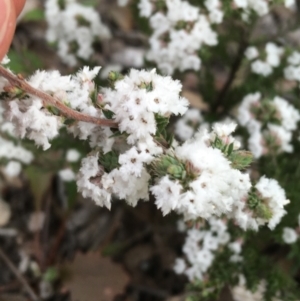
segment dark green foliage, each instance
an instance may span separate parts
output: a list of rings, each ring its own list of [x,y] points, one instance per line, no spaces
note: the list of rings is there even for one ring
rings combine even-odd
[[[102,111],[104,115],[107,119],[113,119],[114,115],[114,112],[110,111],[112,110],[107,110],[106,109],[102,110]]]
[[[172,179],[182,180],[185,179],[186,175],[186,169],[185,164],[175,157],[170,155],[163,155],[151,163],[151,168],[150,166],[151,171],[155,176],[160,177],[167,175]]]
[[[167,145],[171,145],[174,137],[172,133],[166,129],[169,123],[169,117],[165,117],[158,114],[155,114],[155,119],[157,127],[157,131],[155,135],[156,139],[159,141],[157,142],[161,142],[163,146]]]
[[[226,155],[227,159],[231,162],[231,166],[236,169],[240,170],[244,170],[246,168],[251,164],[253,160],[253,156],[251,152],[242,150],[234,150],[234,143],[226,144],[218,137],[216,135],[216,137],[211,146],[220,150]]]
[[[116,151],[111,151],[104,154],[100,154],[99,158],[99,162],[103,167],[106,172],[109,172],[115,168],[117,168],[119,167],[118,158],[119,160],[119,156]]]

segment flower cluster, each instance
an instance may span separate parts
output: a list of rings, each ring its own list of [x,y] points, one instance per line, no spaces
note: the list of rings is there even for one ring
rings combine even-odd
[[[242,241],[232,240],[228,231],[226,221],[214,218],[210,218],[207,222],[207,226],[202,226],[202,230],[194,228],[188,230],[183,248],[184,258],[177,258],[174,267],[174,271],[178,274],[184,274],[188,277],[190,281],[202,280],[212,265],[215,257],[218,252],[222,252],[225,246],[230,250],[231,253],[230,262],[239,262],[243,260],[241,255],[242,247]]]
[[[266,44],[265,49],[265,60],[258,58],[259,56],[259,52],[257,48],[253,46],[247,48],[245,52],[247,59],[251,61],[251,68],[252,72],[263,76],[266,77],[273,73],[273,69],[279,66],[281,57],[284,52],[284,48],[280,47],[273,43],[270,42]]]
[[[11,120],[15,124],[15,129],[19,136],[28,138],[34,141],[38,146],[42,146],[44,150],[50,148],[49,140],[53,139],[59,134],[59,130],[64,126],[65,118],[61,116],[59,110],[50,105],[44,104],[43,100],[37,96],[22,94],[18,95],[12,95],[13,100],[9,102],[9,110],[8,114]],[[91,70],[87,67],[85,67],[74,76],[63,76],[57,71],[38,71],[27,81],[31,86],[53,96],[63,104],[75,110],[86,114],[90,116],[96,116],[101,117],[101,110],[93,105],[92,95],[95,89],[95,85],[92,80],[98,73],[101,67],[96,67]],[[84,122],[79,122],[68,127],[68,130],[85,141],[88,137],[92,136],[91,144],[96,143],[97,138],[100,138],[102,132],[97,125],[91,124]],[[93,136],[93,130],[98,129],[97,136]],[[106,134],[111,135],[110,130]]]
[[[181,85],[178,81],[174,81],[169,77],[162,77],[153,70],[151,72],[131,70],[128,76],[115,81],[113,89],[102,89],[101,102],[104,112],[111,113],[118,125],[117,132],[111,133],[110,144],[105,146],[98,144],[94,146],[101,147],[101,153],[97,153],[83,160],[77,184],[79,189],[84,195],[93,198],[97,204],[110,208],[111,196],[115,195],[121,199],[125,199],[130,204],[135,206],[139,199],[149,200],[149,185],[150,175],[146,168],[157,156],[163,153],[163,145],[165,141],[163,135],[170,114],[183,114],[187,109],[188,101],[180,97]],[[111,72],[111,78],[116,79],[118,75]]]
[[[284,206],[289,203],[286,199],[283,189],[279,186],[277,181],[262,177],[255,186],[252,187],[248,173],[240,172],[251,163],[251,155],[247,152],[239,150],[240,144],[230,135],[235,128],[236,124],[215,124],[212,133],[205,131],[198,133],[195,137],[174,149],[174,154],[160,158],[158,162],[154,162],[154,168],[160,178],[151,189],[156,198],[156,205],[166,214],[173,210],[182,214],[186,220],[194,220],[200,218],[206,218],[225,215],[233,219],[241,228],[258,230],[259,225],[267,224],[272,229],[277,225],[285,213]]]
[[[71,109],[91,117],[111,119],[118,127],[114,129],[93,123],[80,121],[67,125],[60,112],[46,105],[38,96],[30,95],[16,90],[9,104],[9,115],[20,135],[33,140],[45,149],[50,147],[49,141],[58,134],[60,128],[64,126],[73,134],[84,140],[89,140],[93,151],[89,157],[83,158],[77,181],[78,189],[86,197],[90,197],[99,205],[110,208],[113,196],[124,199],[134,207],[140,199],[148,200],[150,191],[155,197],[155,204],[165,215],[173,210],[183,215],[185,220],[194,220],[224,215],[235,220],[238,225],[244,229],[251,228],[257,230],[259,225],[268,224],[271,229],[278,223],[285,212],[283,207],[287,202],[283,191],[276,181],[263,178],[253,187],[249,175],[243,171],[252,162],[252,156],[249,152],[240,150],[240,143],[231,136],[236,127],[235,123],[221,124],[215,123],[211,132],[204,128],[181,145],[165,130],[171,115],[182,115],[187,111],[188,101],[180,96],[181,84],[167,76],[160,76],[154,71],[138,71],[133,69],[124,77],[114,72],[109,73],[112,88],[103,88],[98,95],[93,79],[99,71],[98,66],[91,70],[85,67],[74,76],[62,76],[56,71],[49,72],[39,71],[27,81],[34,87],[55,97],[58,103],[67,105]],[[61,177],[67,180],[75,179],[70,169],[61,173]],[[190,115],[199,119],[199,115],[190,110]],[[284,122],[285,126],[293,127],[292,123]]]
[[[297,127],[297,124],[300,119],[300,115],[298,111],[283,98],[276,96],[273,100],[267,99],[262,99],[262,95],[258,92],[245,96],[238,110],[238,119],[240,124],[247,127],[250,135],[248,142],[250,150],[256,158],[269,153],[292,152],[294,147],[291,145],[292,133]]]
[[[269,1],[267,0],[234,0],[233,2],[236,6],[237,8],[245,10],[244,11],[244,19],[248,19],[247,18],[251,11],[254,11],[257,15],[261,16],[266,15],[269,11]]]
[[[7,121],[4,117],[5,107],[1,102],[0,107],[0,155],[1,165],[3,165],[2,171],[6,176],[10,177],[14,177],[19,175],[22,169],[22,164],[26,165],[31,163],[33,159],[33,154],[20,145],[15,143],[14,127],[14,126],[11,122]],[[7,82],[4,78],[0,78],[0,95],[3,91],[3,89]],[[5,58],[0,64],[6,65],[10,60],[6,57]],[[11,140],[8,138],[14,138]]]
[[[239,146],[230,135],[234,131],[236,124],[223,125],[216,124],[212,133],[205,131],[198,133],[195,137],[174,149],[174,154],[172,160],[177,161],[183,166],[183,173],[168,173],[159,179],[156,185],[151,188],[152,193],[156,196],[156,205],[166,214],[175,209],[179,212],[184,214],[185,219],[209,218],[213,215],[229,214],[234,210],[233,205],[240,203],[246,198],[251,185],[249,175],[241,173],[238,169],[233,168],[231,163],[221,149],[228,147],[228,156],[232,155],[238,151]],[[156,168],[158,169],[162,163],[158,162]]]
[[[70,66],[77,66],[77,58],[86,60],[90,58],[93,53],[92,43],[96,40],[104,40],[110,38],[110,30],[101,21],[99,14],[91,7],[83,6],[75,0],[47,0],[45,6],[45,13],[48,25],[48,30],[46,34],[47,40],[52,43],[57,43],[58,49],[58,54],[63,62]]]
[[[211,22],[221,22],[222,18],[222,12],[218,9],[219,5],[219,1],[206,1],[210,16],[200,13],[199,8],[193,6],[186,1],[178,0],[155,1],[145,0],[140,0],[139,7],[141,16],[149,18],[150,24],[153,31],[152,35],[149,40],[150,45],[150,49],[147,55],[147,59],[155,62],[160,70],[166,74],[171,74],[177,69],[184,71],[188,69],[200,70],[201,60],[198,54],[203,45],[213,46],[217,44],[217,33],[211,29]]]
[[[201,114],[199,110],[195,108],[191,108],[176,122],[175,127],[175,133],[181,141],[184,141],[190,139],[195,133],[195,131],[199,128],[201,121],[202,123],[202,118]]]
[[[65,182],[67,182],[74,181],[76,178],[76,176],[73,170],[70,166],[68,166],[64,168],[60,170],[59,170],[58,174],[61,180]],[[65,156],[65,160],[68,165],[70,165],[79,161],[81,156],[81,154],[75,149],[70,149],[66,152]]]
[[[276,1],[270,0],[233,0],[233,6],[238,9],[242,10],[242,19],[245,21],[249,21],[250,16],[253,12],[260,17],[262,17],[270,12],[270,5]],[[295,0],[282,0],[281,2],[283,3],[286,8],[293,9],[296,3]]]
[[[247,223],[249,223],[251,228],[258,229],[258,226],[262,225],[267,223],[270,229],[274,229],[281,220],[286,213],[283,207],[291,202],[286,199],[285,191],[282,189],[277,181],[273,179],[269,179],[263,176],[259,180],[256,184],[251,190],[249,194],[247,202],[248,206],[252,211],[249,213],[252,217],[247,216]]]
[[[284,71],[284,75],[287,80],[290,80],[300,82],[300,52],[295,51],[288,57],[287,61],[288,65],[285,69]]]

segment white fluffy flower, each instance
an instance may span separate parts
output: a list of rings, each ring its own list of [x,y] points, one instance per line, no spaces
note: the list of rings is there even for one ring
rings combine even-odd
[[[282,238],[284,242],[288,244],[292,244],[296,242],[298,238],[298,234],[297,233],[294,229],[287,227],[286,226],[283,230]]]
[[[101,183],[101,179],[104,174],[103,168],[99,165],[98,160],[98,154],[94,154],[96,155],[89,156],[83,159],[82,162],[81,167],[79,171],[77,182],[78,191],[82,193],[83,197],[94,199],[95,203],[101,206],[106,206],[109,210],[111,206],[111,194],[108,189],[104,189]]]
[[[15,145],[13,142],[6,140],[1,137],[0,138],[0,159],[2,156],[2,158],[18,160],[25,164],[30,164],[33,159],[33,154],[27,150],[20,146]]]
[[[35,141],[36,144],[42,146],[44,150],[47,150],[50,146],[49,140],[53,139],[58,135],[59,129],[62,125],[61,118],[53,115],[43,108],[43,104],[41,100],[33,97],[24,101],[14,100],[9,103],[10,111],[10,118],[13,123],[16,124],[16,130],[18,135],[22,138],[26,136],[30,139]]]
[[[155,202],[158,209],[162,209],[161,210],[165,216],[167,214],[172,210],[173,210],[178,207],[179,203],[180,193],[181,195],[182,186],[176,181],[171,181],[168,176],[164,176],[166,177],[161,178],[159,182],[154,186],[151,188],[151,192],[153,193],[156,198]]]
[[[5,55],[1,62],[0,63],[0,64],[5,65],[9,63],[10,61],[10,60],[7,55]]]
[[[179,138],[180,140],[184,141],[189,139],[193,136],[199,125],[202,120],[202,116],[201,115],[200,110],[199,110],[195,108],[191,108],[176,122],[175,127],[175,133]]]
[[[137,206],[138,201],[142,199],[146,201],[149,199],[149,184],[150,176],[144,167],[141,172],[140,176],[136,176],[128,174],[126,178],[124,172],[119,169],[113,169],[110,173],[105,175],[105,182],[106,180],[108,190],[110,191],[120,199],[125,199],[128,204],[132,206]]]
[[[11,161],[5,166],[4,171],[4,173],[9,177],[15,177],[19,175],[22,169],[20,162],[15,161]]]
[[[269,65],[273,67],[278,67],[280,63],[280,59],[284,51],[285,50],[281,47],[278,47],[276,44],[272,43],[267,43],[265,48],[267,55],[267,56],[266,60]]]
[[[66,160],[69,162],[77,162],[79,159],[81,155],[76,149],[69,149],[66,154]]]
[[[258,57],[259,53],[257,48],[253,46],[249,47],[248,47],[245,52],[245,56],[246,56],[248,60],[250,60],[254,59]]]
[[[265,77],[266,77],[272,73],[273,71],[273,69],[271,65],[266,62],[265,62],[261,60],[255,60],[251,65],[251,69],[253,73],[259,74]]]
[[[257,92],[255,93],[249,94],[244,97],[238,109],[238,112],[237,119],[242,126],[246,126],[248,128],[249,132],[254,132],[260,129],[261,127],[261,122],[255,118],[255,116],[252,110],[254,108],[260,107],[261,93]]]
[[[288,58],[288,63],[292,65],[300,65],[300,52],[294,51]]]
[[[75,176],[74,172],[69,168],[64,169],[60,170],[58,174],[59,174],[59,176],[63,181],[68,182],[75,180]]]
[[[297,124],[300,119],[300,113],[286,100],[277,96],[272,100],[265,99],[261,101],[262,95],[258,92],[256,93],[245,96],[238,110],[238,114],[237,118],[240,124],[247,127],[250,135],[248,142],[250,151],[258,158],[263,155],[272,152],[290,152],[294,149],[290,143],[292,138],[292,131],[297,128]],[[269,119],[265,118],[269,115]]]
[[[118,122],[120,131],[129,134],[127,140],[131,145],[141,139],[149,139],[150,136],[156,133],[157,127],[156,128],[155,114],[165,116],[182,114],[186,112],[188,104],[187,100],[179,96],[181,89],[181,84],[177,81],[172,80],[170,77],[163,77],[157,74],[155,70],[148,72],[144,70],[140,71],[132,69],[129,74],[122,79],[116,82],[114,90],[110,89],[103,90],[104,101],[107,102],[109,109],[114,112],[116,121]]]
[[[253,10],[254,12],[260,16],[266,15],[269,11],[269,2],[265,0],[235,0],[233,1],[236,6],[237,7],[244,10],[244,12],[247,16],[249,14],[249,10]]]
[[[181,146],[175,147],[175,152],[176,160],[180,160],[184,166],[188,166],[189,173],[191,173],[190,180],[184,184],[185,188],[177,181],[165,176],[150,189],[156,195],[156,204],[161,208],[166,215],[171,209],[183,214],[185,219],[208,218],[212,216],[229,215],[235,219],[234,207],[240,204],[239,208],[244,208],[245,204],[243,200],[247,198],[248,192],[251,186],[249,175],[241,173],[240,171],[232,168],[231,164],[220,150],[212,147],[211,144],[214,139],[216,132],[212,135],[205,132],[195,136],[195,138],[187,141]],[[230,137],[225,135],[230,133],[234,130],[235,126],[230,124],[225,126],[216,125],[216,130],[222,139],[230,144],[235,141]]]
[[[71,66],[75,66],[77,63],[77,57],[87,60],[92,55],[93,51],[92,45],[94,40],[98,39],[102,40],[110,38],[110,31],[101,21],[99,14],[91,7],[82,5],[74,0],[65,1],[64,7],[61,7],[58,0],[47,0],[45,6],[45,13],[48,26],[46,37],[49,42],[58,42],[58,54],[65,63]]]
[[[73,109],[81,112],[92,117],[105,118],[100,108],[95,106],[91,97],[95,90],[95,84],[93,80],[99,72],[100,67],[95,67],[91,69],[89,67],[85,67],[73,76],[63,76],[57,71],[37,71],[28,81],[33,87],[53,96],[64,104],[66,104]],[[42,145],[44,150],[50,148],[50,141],[58,135],[59,131],[63,126],[64,119],[60,116],[54,115],[50,107],[46,107],[41,99],[34,96],[28,96],[28,98],[20,100],[16,99],[9,103],[9,115],[19,136],[28,138],[35,141],[37,145]],[[92,123],[82,122],[78,122],[68,127],[68,131],[81,139],[85,140],[89,139],[92,147],[100,146],[109,151],[115,139],[109,137],[113,134],[109,128],[99,126]]]
[[[205,275],[213,263],[215,256],[218,252],[222,252],[222,249],[228,244],[229,249],[237,256],[241,251],[241,244],[239,244],[240,248],[237,250],[234,242],[230,243],[230,236],[227,230],[226,222],[222,220],[214,218],[210,218],[207,222],[207,227],[200,229],[191,228],[187,232],[186,239],[182,249],[183,250],[184,258],[177,258],[173,267],[174,271],[178,274],[184,274],[188,277],[190,281],[198,280],[202,280]]]
[[[295,0],[285,0],[284,3],[284,4],[287,8],[291,8],[291,7],[295,6],[296,2]]]
[[[166,0],[166,11],[158,11],[153,14],[157,1],[141,0],[139,6],[141,16],[149,17],[150,25],[153,29],[153,33],[149,41],[150,45],[150,49],[147,55],[147,59],[155,62],[160,70],[166,74],[172,74],[177,69],[184,71],[188,69],[199,70],[201,66],[201,61],[198,54],[199,50],[205,45],[212,46],[217,44],[217,34],[212,29],[210,23],[220,23],[223,17],[223,13],[220,9],[221,2],[214,0],[208,0],[204,3],[209,13],[208,17],[200,13],[198,8],[190,4],[186,1],[178,0]]]
[[[284,74],[286,79],[289,80],[295,80],[299,82],[300,82],[300,52],[295,51],[288,57],[288,61],[289,65],[284,69]]]
[[[280,97],[276,96],[273,100],[277,110],[281,124],[286,130],[290,131],[295,130],[300,119],[300,115],[298,110],[297,110],[284,99]]]
[[[276,225],[280,222],[282,218],[286,213],[284,206],[290,202],[286,198],[285,192],[280,186],[277,181],[273,179],[269,179],[265,177],[261,177],[255,187],[266,204],[271,211],[272,215],[271,219],[267,222],[270,229],[274,229]]]
[[[118,5],[121,6],[126,6],[128,4],[128,0],[118,0]]]
[[[273,68],[277,68],[280,64],[281,58],[284,52],[284,48],[280,47],[273,43],[270,42],[266,44],[265,49],[266,57],[265,61],[261,60],[262,59],[257,59],[251,63],[251,69],[253,73],[259,74],[265,77],[266,77],[273,73]],[[258,56],[257,48],[253,47],[249,47],[246,52],[246,56],[251,60]]]

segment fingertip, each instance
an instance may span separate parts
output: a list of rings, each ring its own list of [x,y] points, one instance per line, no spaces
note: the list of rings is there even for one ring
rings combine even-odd
[[[14,4],[15,4],[15,8],[16,16],[18,16],[20,14],[24,7],[26,0],[13,0]]]
[[[0,3],[0,61],[2,60],[5,55],[8,51],[11,42],[15,29],[16,16],[14,6],[13,8],[11,0],[1,0]]]

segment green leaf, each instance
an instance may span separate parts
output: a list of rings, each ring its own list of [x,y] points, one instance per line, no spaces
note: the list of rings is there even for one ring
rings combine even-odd
[[[155,114],[155,121],[156,119],[157,129],[156,136],[160,136],[161,134],[165,139],[166,137],[166,128],[169,122],[169,118],[167,117],[162,116],[158,114]]]
[[[99,161],[102,166],[103,166],[105,171],[108,172],[109,172],[114,169],[119,167],[120,166],[118,162],[119,157],[118,153],[114,151],[110,151],[110,152],[103,154],[100,155]]]
[[[115,133],[108,137],[111,138],[124,136],[127,136],[128,134],[124,132],[123,133],[118,130],[115,132]]]
[[[234,143],[231,143],[228,148],[227,155],[228,153],[228,157],[229,156],[232,154],[234,146]]]
[[[52,113],[54,115],[59,116],[60,114],[59,108],[58,110],[56,107],[52,106],[47,106],[48,111]]]
[[[107,119],[113,119],[114,114],[115,115],[113,111],[109,110],[105,109],[107,110],[104,110],[102,111],[104,115]]]
[[[25,21],[41,21],[45,20],[44,10],[37,8],[35,9],[34,9],[25,14],[25,15],[22,20]]]
[[[231,162],[231,167],[235,169],[242,170],[246,168],[252,163],[253,159],[253,155],[251,152],[242,150],[240,151],[233,151],[228,157],[228,158]]]
[[[7,66],[15,73],[24,73],[31,74],[35,72],[35,71],[39,69],[43,69],[43,63],[35,53],[27,49],[22,49],[22,51],[16,51],[12,49],[11,49],[8,54],[9,59],[10,57],[10,61]]]
[[[53,267],[49,267],[46,271],[43,276],[43,279],[48,282],[53,282],[58,279],[59,275],[59,273],[57,269],[58,268]]]
[[[68,118],[64,120],[64,124],[68,126],[69,126],[73,125],[76,121],[76,120]]]

